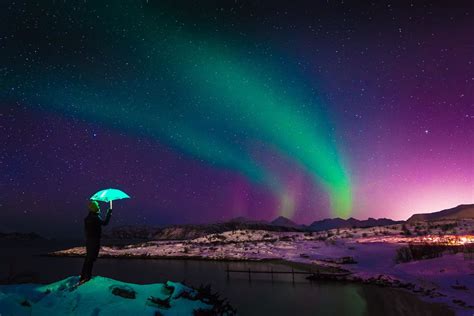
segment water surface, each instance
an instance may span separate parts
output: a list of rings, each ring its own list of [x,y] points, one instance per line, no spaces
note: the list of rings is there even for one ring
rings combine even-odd
[[[246,270],[290,270],[287,266],[273,263],[222,262],[193,260],[137,259],[104,259],[98,260],[94,268],[94,274],[129,282],[146,284],[151,283],[164,282],[168,280],[181,281],[196,287],[211,283],[212,289],[228,299],[241,315],[339,315],[343,316],[382,315],[386,316],[397,315],[455,315],[451,311],[442,305],[427,303],[410,293],[398,290],[358,284],[348,284],[337,282],[309,282],[301,275],[296,275],[293,283],[292,275],[274,275],[273,282],[269,274],[254,274],[249,282],[248,274],[231,274],[229,279],[225,271],[228,265],[233,269]],[[9,242],[1,241],[0,246],[0,280],[4,280],[10,275],[16,275],[21,279],[42,283],[54,282],[72,275],[78,275],[82,266],[83,258],[62,258],[39,256],[38,255],[54,249],[60,249],[74,245],[74,243],[30,242]]]

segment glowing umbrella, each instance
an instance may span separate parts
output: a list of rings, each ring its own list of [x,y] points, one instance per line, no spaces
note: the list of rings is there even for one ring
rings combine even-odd
[[[122,191],[117,189],[109,188],[110,189],[106,189],[99,191],[93,195],[90,199],[93,200],[106,202],[110,202],[110,208],[112,208],[112,201],[115,200],[129,198],[131,197]]]

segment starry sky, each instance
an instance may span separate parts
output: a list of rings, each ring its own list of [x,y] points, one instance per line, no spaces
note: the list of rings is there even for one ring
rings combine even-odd
[[[327,217],[386,217],[403,220],[415,212],[427,212],[474,202],[474,21],[471,1],[442,2],[418,1],[374,2],[352,1],[63,1],[5,1],[1,3],[0,50],[0,143],[0,230],[36,231],[48,235],[80,234],[88,198],[99,189],[112,187],[124,190],[133,198],[115,203],[113,225],[157,225],[216,222],[241,216],[269,220],[281,215],[303,224]]]

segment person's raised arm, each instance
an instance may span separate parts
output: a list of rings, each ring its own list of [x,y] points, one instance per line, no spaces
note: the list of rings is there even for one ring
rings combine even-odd
[[[105,226],[106,225],[109,223],[111,215],[112,215],[112,210],[113,209],[109,208],[106,214],[106,217],[104,221],[103,219],[101,224]]]

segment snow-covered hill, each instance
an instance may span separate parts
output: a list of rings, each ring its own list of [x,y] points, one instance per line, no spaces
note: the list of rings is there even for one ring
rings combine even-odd
[[[78,287],[73,286],[78,283],[78,277],[74,276],[54,283],[45,285],[36,284],[0,285],[0,315],[5,316],[38,315],[109,315],[113,316],[120,315],[193,315],[199,310],[212,314],[216,306],[204,303],[202,295],[196,290],[182,284],[168,281],[164,284],[149,284],[143,285],[126,283],[108,278],[98,276],[93,278],[88,282]]]

